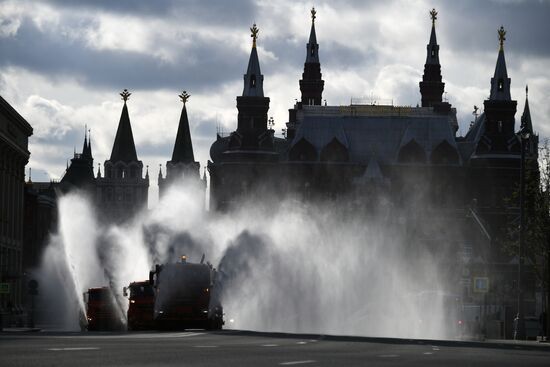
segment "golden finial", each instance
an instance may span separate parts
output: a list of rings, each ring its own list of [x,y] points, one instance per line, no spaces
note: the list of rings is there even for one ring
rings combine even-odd
[[[259,30],[254,22],[253,27],[250,28],[251,34],[252,39],[253,37],[253,47],[256,47],[256,41],[258,37]]]
[[[131,94],[127,89],[124,89],[122,93],[120,93],[120,95],[124,101],[125,104],[126,102],[129,98]]]
[[[429,13],[432,20],[432,24],[435,25],[435,21],[437,18],[438,13],[435,9],[434,7]]]
[[[503,44],[506,39],[506,31],[505,31],[503,26],[502,25],[498,31],[498,33],[500,44],[500,49],[502,52],[503,48]]]
[[[312,23],[314,23],[316,18],[316,11],[314,7],[312,7],[311,12]]]
[[[179,95],[179,96],[184,105],[185,107],[185,105],[188,100],[190,96],[185,90]]]

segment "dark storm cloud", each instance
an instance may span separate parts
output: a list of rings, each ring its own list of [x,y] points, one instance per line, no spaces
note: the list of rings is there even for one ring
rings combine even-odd
[[[496,50],[498,46],[497,30],[502,24],[507,31],[506,49],[524,56],[534,55],[546,57],[550,56],[550,43],[548,39],[550,32],[550,23],[548,19],[550,15],[550,1],[529,1],[513,2],[468,0],[454,1],[448,0],[441,6],[438,23],[450,44],[445,47],[465,51]]]
[[[46,0],[45,2],[49,3],[57,8],[80,11],[99,10],[109,13],[124,15],[132,15],[142,17],[157,17],[191,19],[200,19],[206,28],[210,24],[242,24],[243,21],[248,22],[252,21],[257,10],[257,6],[253,0],[210,0],[206,1],[202,0],[99,0],[88,1],[59,0]]]
[[[210,39],[204,39],[195,34],[192,46],[178,53],[176,61],[172,63],[163,61],[151,55],[128,51],[108,50],[94,50],[61,35],[55,36],[41,32],[30,20],[23,20],[16,36],[0,39],[0,66],[17,66],[54,77],[72,76],[77,78],[80,82],[89,86],[105,86],[115,88],[123,87],[144,89],[173,88],[179,89],[183,86],[198,91],[204,91],[236,78],[240,78],[248,60],[248,56],[242,53],[242,58],[235,54],[235,50],[223,42],[214,42]]]

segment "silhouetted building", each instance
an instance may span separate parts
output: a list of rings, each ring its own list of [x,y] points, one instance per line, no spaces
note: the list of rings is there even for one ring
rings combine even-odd
[[[0,95],[0,315],[3,323],[13,322],[15,317],[22,320],[22,293],[25,289],[23,283],[23,245],[24,229],[23,225],[24,213],[24,169],[30,155],[28,148],[28,138],[32,135],[33,130],[29,123],[7,102]]]
[[[181,185],[191,184],[194,180],[197,184],[200,180],[200,163],[195,161],[191,136],[186,107],[186,103],[190,96],[185,90],[179,97],[183,101],[183,106],[179,122],[172,157],[172,159],[166,163],[166,177],[162,177],[162,170],[159,170],[158,182],[159,188],[159,197],[163,195],[167,187],[179,181]]]
[[[505,277],[507,282],[512,280],[515,269],[513,263],[502,268],[493,265],[514,259],[503,253],[501,235],[517,215],[517,203],[512,199],[519,182],[520,154],[521,145],[515,126],[516,101],[512,101],[504,54],[504,29],[499,30],[500,48],[488,99],[484,103],[485,110],[474,122],[465,137],[457,137],[458,124],[455,109],[442,98],[444,91],[435,26],[437,11],[430,11],[432,25],[422,80],[419,84],[422,105],[417,107],[367,104],[354,100],[347,106],[330,106],[321,103],[324,85],[315,30],[315,13],[313,9],[312,24],[302,78],[299,83],[302,98],[290,110],[285,139],[276,138],[266,124],[269,99],[264,97],[256,47],[257,29],[252,27],[253,44],[242,96],[237,97],[238,119],[237,130],[228,137],[218,135],[211,147],[208,168],[211,176],[210,205],[211,210],[226,210],[239,205],[254,193],[257,201],[265,191],[278,198],[292,193],[307,200],[335,200],[353,208],[369,208],[381,197],[389,197],[392,207],[400,216],[404,215],[413,229],[420,219],[430,222],[452,223],[463,242],[456,242],[452,256],[476,259],[491,269],[493,278]],[[528,158],[536,168],[538,136],[530,134]],[[458,271],[456,282],[465,285],[466,299],[472,294],[472,274],[461,277]],[[527,99],[521,125],[533,132]],[[415,233],[417,239],[432,241],[440,237],[448,242],[450,236],[430,235]],[[534,314],[534,297],[526,297],[528,313]],[[512,307],[515,300],[509,296],[498,300]]]
[[[25,185],[25,208],[24,229],[23,270],[27,271],[35,269],[39,266],[46,247],[51,234],[55,233],[57,224],[57,199],[56,188],[59,184],[55,182],[34,182],[29,178]]]
[[[143,178],[143,163],[138,159],[131,127],[127,103],[130,93],[125,89],[121,94],[124,103],[110,159],[106,160],[104,164],[104,178],[99,171],[96,180],[96,205],[105,220],[118,221],[123,221],[130,218],[147,206],[149,181],[148,171]]]

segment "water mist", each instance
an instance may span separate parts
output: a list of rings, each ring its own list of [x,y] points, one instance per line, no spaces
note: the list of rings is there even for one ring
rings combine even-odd
[[[174,262],[185,253],[192,262],[198,262],[202,254],[218,268],[222,286],[222,301],[226,315],[226,327],[256,330],[378,336],[435,338],[450,337],[445,320],[445,302],[431,302],[429,310],[417,299],[425,292],[436,292],[448,289],[439,257],[421,243],[411,243],[391,209],[377,211],[377,215],[350,215],[349,211],[336,205],[304,203],[294,200],[262,200],[263,206],[252,199],[231,213],[209,213],[204,210],[202,188],[179,182],[170,188],[154,209],[141,213],[130,223],[120,226],[107,226],[99,223],[86,195],[73,194],[62,197],[59,202],[60,228],[48,246],[40,272],[52,292],[46,291],[41,304],[73,311],[64,313],[74,322],[64,322],[63,327],[75,329],[78,325],[78,311],[83,310],[82,293],[89,288],[110,285],[119,292],[131,282],[147,279],[149,270],[157,263]],[[120,296],[119,301],[121,312],[126,313],[127,302]]]

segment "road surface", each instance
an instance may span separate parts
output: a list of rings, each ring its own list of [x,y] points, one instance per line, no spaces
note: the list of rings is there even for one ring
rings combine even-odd
[[[44,332],[24,333],[6,332],[0,333],[0,367],[21,366],[224,366],[394,366],[546,366],[550,366],[550,347],[521,344],[468,343],[460,342],[324,336],[233,331],[210,332],[198,331],[172,332],[94,333]]]

